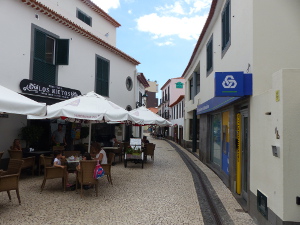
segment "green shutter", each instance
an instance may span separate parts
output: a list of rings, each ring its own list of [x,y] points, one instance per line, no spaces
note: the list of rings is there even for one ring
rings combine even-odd
[[[226,48],[229,42],[230,38],[230,0],[225,7],[225,8],[222,15],[222,51]]]
[[[45,47],[46,39],[46,35],[43,33],[37,30],[36,30],[35,34],[34,45],[34,56],[35,58],[43,61],[45,60],[45,56],[46,46]]]
[[[34,45],[34,53],[33,66],[32,79],[35,81],[41,82],[47,84],[55,85],[56,70],[56,66],[52,64],[50,64],[45,61],[46,59],[46,34],[38,30],[35,30]]]
[[[96,93],[97,93],[104,96],[109,96],[109,62],[101,58],[97,58],[97,62],[96,77]]]
[[[69,39],[57,39],[56,42],[56,65],[68,65],[69,63]]]

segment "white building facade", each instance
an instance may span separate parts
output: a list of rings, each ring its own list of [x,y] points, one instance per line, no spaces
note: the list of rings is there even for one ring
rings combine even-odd
[[[93,91],[105,97],[124,108],[135,107],[136,99],[137,76],[136,67],[139,62],[123,52],[116,47],[116,29],[120,24],[89,0],[74,0],[70,1],[60,0],[17,0],[9,1],[5,0],[0,2],[0,26],[4,32],[0,39],[1,50],[0,54],[1,80],[2,85],[12,90],[23,94],[37,101],[52,104],[71,97]],[[4,135],[1,144],[1,149],[8,149],[14,138],[18,138],[19,129],[27,124],[26,116],[9,115],[9,118],[0,118],[0,129]],[[4,19],[13,16],[10,20]],[[128,85],[129,78],[132,82]]]
[[[186,81],[185,104],[185,139],[192,142],[193,148],[200,148],[200,159],[216,172],[236,197],[240,199],[244,207],[259,224],[285,224],[300,223],[300,215],[299,211],[300,197],[299,165],[300,153],[298,149],[300,141],[296,136],[300,133],[300,129],[297,121],[300,108],[299,94],[300,76],[300,45],[299,14],[300,2],[296,0],[288,1],[276,0],[271,2],[256,0],[252,1],[218,0],[213,0],[209,15],[190,60],[183,74]]]
[[[176,101],[169,105],[171,113],[170,118],[170,122],[172,123],[171,132],[171,136],[173,140],[174,141],[179,144],[181,145],[183,144],[184,136],[184,105],[185,101],[184,99],[184,95],[180,95]]]

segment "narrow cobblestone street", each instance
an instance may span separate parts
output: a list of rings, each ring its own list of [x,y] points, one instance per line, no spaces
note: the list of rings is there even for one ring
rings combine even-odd
[[[205,205],[200,201],[202,189],[198,185],[194,175],[189,169],[181,157],[182,153],[199,168],[209,190],[214,192],[213,200],[218,201],[217,208],[224,217],[221,224],[255,224],[249,215],[245,213],[230,192],[218,177],[192,154],[171,142],[149,138],[150,142],[156,143],[156,147],[154,161],[150,157],[142,170],[141,164],[135,164],[129,161],[126,169],[122,163],[117,163],[112,169],[113,186],[108,183],[106,177],[99,179],[99,194],[96,198],[93,189],[84,190],[83,199],[74,191],[62,192],[60,180],[47,180],[44,191],[40,195],[40,186],[42,182],[43,176],[30,176],[23,172],[20,181],[20,191],[22,206],[18,205],[16,194],[12,192],[12,201],[10,203],[6,192],[0,192],[0,224],[131,224],[191,224],[214,224],[208,222]],[[75,174],[70,174],[70,182],[75,182]]]

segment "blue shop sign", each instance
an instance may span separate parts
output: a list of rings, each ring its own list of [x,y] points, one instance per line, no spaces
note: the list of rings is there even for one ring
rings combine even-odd
[[[247,95],[252,95],[252,74],[245,74],[242,72],[216,72],[215,75],[215,97],[241,97]]]
[[[213,111],[226,105],[241,98],[242,97],[215,97],[205,102],[204,103],[197,106],[197,115],[205,113],[212,111]]]

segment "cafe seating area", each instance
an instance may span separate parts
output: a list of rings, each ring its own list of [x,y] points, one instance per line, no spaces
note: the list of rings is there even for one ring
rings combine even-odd
[[[127,172],[123,166],[123,160],[126,148],[131,147],[129,143],[125,142],[111,147],[101,147],[107,152],[107,164],[103,164],[101,165],[104,171],[104,176],[98,180],[94,178],[94,171],[97,161],[95,160],[82,160],[82,156],[80,151],[66,151],[63,146],[55,146],[49,151],[34,151],[23,153],[25,152],[14,150],[8,150],[9,156],[9,164],[7,170],[5,171],[0,170],[0,192],[7,191],[9,199],[11,200],[10,190],[15,190],[16,192],[19,204],[21,204],[19,189],[19,179],[21,174],[28,179],[39,179],[38,185],[41,194],[46,195],[54,191],[56,192],[60,189],[63,193],[76,190],[76,194],[80,189],[80,196],[81,198],[89,196],[98,196],[98,181],[100,181],[102,186],[105,185],[113,186],[113,182],[112,177],[118,177],[113,168],[121,168],[123,169],[118,171],[120,177],[124,171],[124,177]],[[149,155],[153,161],[154,159],[154,154],[155,144],[149,143],[143,147],[143,152],[146,154],[144,160],[146,161]],[[53,166],[54,155],[54,151],[60,151],[64,157],[61,161],[64,168]],[[66,185],[68,181],[72,184],[72,188]],[[25,173],[24,169],[29,169],[31,173]],[[4,152],[0,152],[0,156],[1,158]],[[80,170],[76,169],[80,163]],[[135,168],[135,165],[131,165],[130,168]],[[85,192],[89,189],[89,194]],[[107,179],[106,183],[102,182]]]

